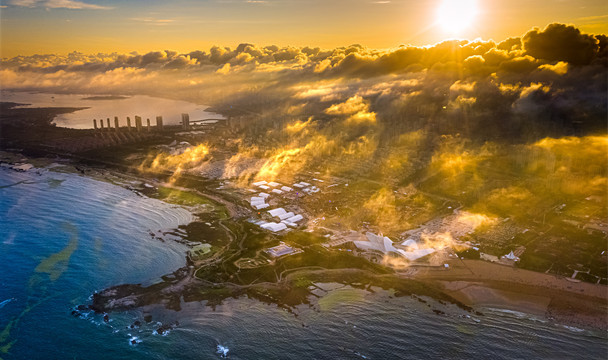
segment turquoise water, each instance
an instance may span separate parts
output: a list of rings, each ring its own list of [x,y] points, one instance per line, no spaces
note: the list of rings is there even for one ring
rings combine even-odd
[[[214,310],[202,303],[183,303],[180,313],[158,307],[150,310],[154,321],[135,329],[127,328],[136,320],[143,320],[141,311],[112,313],[107,324],[100,315],[72,316],[73,307],[84,303],[95,290],[122,283],[151,283],[185,264],[185,247],[162,233],[191,221],[191,215],[183,209],[137,195],[120,187],[75,175],[46,171],[19,173],[0,167],[0,262],[2,266],[0,282],[0,345],[7,353],[0,352],[1,359],[211,359],[223,356],[234,359],[416,359],[442,358],[463,359],[475,358],[510,359],[605,359],[608,354],[608,339],[606,333],[570,328],[518,313],[486,309],[483,316],[470,315],[451,305],[443,305],[428,299],[426,304],[409,297],[393,297],[390,292],[376,289],[373,293],[336,284],[318,284],[322,290],[314,290],[322,300],[296,308],[297,317],[277,307],[246,298],[230,299]],[[154,334],[160,323],[167,324],[176,322],[180,324],[165,336]],[[346,292],[335,298],[349,299],[333,303],[330,297],[338,292]],[[446,315],[436,315],[433,309],[444,311]]]

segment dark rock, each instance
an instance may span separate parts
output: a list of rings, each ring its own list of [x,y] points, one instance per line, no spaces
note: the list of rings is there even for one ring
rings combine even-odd
[[[174,324],[168,324],[162,325],[156,330],[159,335],[162,335],[178,326],[179,324],[180,323],[176,321]]]
[[[141,322],[137,320],[128,327],[131,329],[135,329],[140,327],[141,326]]]
[[[109,315],[107,314],[106,313],[103,317],[104,322],[108,323],[109,321]]]

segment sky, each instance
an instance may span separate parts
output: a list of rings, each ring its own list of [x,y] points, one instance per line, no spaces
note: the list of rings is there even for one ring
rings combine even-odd
[[[534,27],[544,28],[548,23],[557,22],[576,25],[583,33],[608,34],[608,6],[604,0],[452,0],[457,4],[440,15],[444,0],[177,0],[171,1],[145,0],[0,0],[0,56],[6,58],[21,55],[46,54],[66,54],[73,51],[88,53],[111,52],[127,53],[169,49],[184,52],[209,49],[213,45],[235,47],[240,43],[252,43],[260,45],[335,47],[357,44],[380,49],[394,48],[402,44],[420,46],[433,44],[449,38],[490,39],[501,41],[509,37],[522,35]],[[456,21],[455,26],[444,26],[451,21]]]

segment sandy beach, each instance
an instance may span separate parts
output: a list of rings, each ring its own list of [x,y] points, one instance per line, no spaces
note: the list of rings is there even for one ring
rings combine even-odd
[[[442,288],[447,294],[468,305],[476,307],[497,308],[506,309],[544,316],[564,325],[587,327],[604,330],[608,330],[608,286],[580,282],[576,283],[556,276],[478,260],[453,260],[449,262],[450,268],[421,267],[409,272],[405,276],[428,281]]]

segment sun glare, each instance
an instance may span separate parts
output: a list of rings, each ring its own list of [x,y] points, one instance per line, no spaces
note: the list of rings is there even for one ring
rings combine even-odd
[[[476,0],[444,0],[438,9],[437,16],[437,22],[445,32],[456,36],[471,26],[479,11]]]

